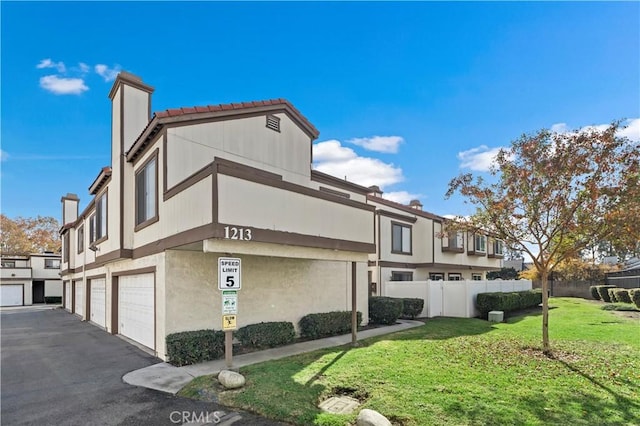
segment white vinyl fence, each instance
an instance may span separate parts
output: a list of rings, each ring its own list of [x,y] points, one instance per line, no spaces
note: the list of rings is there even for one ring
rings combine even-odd
[[[528,280],[502,280],[480,281],[433,281],[386,281],[382,287],[382,296],[401,298],[419,298],[425,301],[423,310],[419,316],[432,318],[440,316],[469,318],[479,316],[480,313],[475,306],[477,294],[491,292],[507,292],[532,290],[532,282]]]

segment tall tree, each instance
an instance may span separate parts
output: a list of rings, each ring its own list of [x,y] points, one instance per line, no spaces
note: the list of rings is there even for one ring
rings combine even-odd
[[[47,251],[59,252],[61,248],[59,233],[60,224],[55,218],[38,216],[35,218],[27,218],[19,217],[11,219],[4,215],[0,215],[0,247],[2,252],[7,253],[35,253]]]
[[[619,123],[615,122],[603,130],[592,128],[564,133],[558,133],[543,129],[532,135],[524,135],[512,142],[509,148],[500,150],[491,169],[491,182],[466,173],[450,181],[447,198],[458,192],[469,202],[477,207],[476,213],[466,221],[469,227],[483,229],[505,241],[507,246],[521,250],[530,256],[542,282],[543,304],[542,326],[543,350],[546,354],[551,351],[548,332],[548,277],[559,262],[575,256],[593,242],[601,240],[614,241],[622,246],[640,241],[640,223],[637,208],[639,202],[637,198],[640,173],[640,144],[618,136]],[[466,223],[461,217],[458,222]]]

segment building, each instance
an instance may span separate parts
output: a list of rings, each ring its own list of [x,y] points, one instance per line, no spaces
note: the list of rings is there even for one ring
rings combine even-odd
[[[447,219],[423,210],[422,205],[418,200],[414,200],[408,205],[399,204],[382,198],[382,192],[378,187],[372,186],[367,201],[375,207],[375,229],[376,253],[369,256],[369,264],[368,277],[371,294],[380,294],[380,284],[389,281],[462,280],[485,280],[487,271],[500,269],[504,251],[503,242],[484,234],[459,231],[447,236],[446,229]]]
[[[165,336],[180,331],[223,328],[217,263],[220,256],[242,259],[242,286],[239,292],[237,327],[265,321],[290,321],[296,324],[307,313],[350,310],[354,299],[367,322],[367,263],[369,253],[375,252],[373,229],[375,207],[367,203],[366,188],[311,170],[311,147],[319,132],[293,105],[284,99],[166,110],[151,115],[152,88],[136,76],[123,72],[118,75],[109,94],[112,105],[111,165],[101,169],[88,190],[92,200],[81,213],[77,195],[62,196],[63,224],[61,232],[63,243],[62,273],[64,307],[79,317],[151,350],[156,356],[166,360]]]
[[[45,303],[45,298],[62,297],[62,282],[59,274],[61,258],[60,254],[46,253],[40,254],[2,254],[0,265],[0,306],[19,306]]]

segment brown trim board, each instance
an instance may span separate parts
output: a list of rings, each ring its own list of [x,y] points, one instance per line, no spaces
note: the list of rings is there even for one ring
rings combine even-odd
[[[404,221],[412,223],[414,223],[417,221],[417,217],[406,216],[401,214],[396,213],[385,210],[376,210],[376,214],[386,217],[390,218]]]

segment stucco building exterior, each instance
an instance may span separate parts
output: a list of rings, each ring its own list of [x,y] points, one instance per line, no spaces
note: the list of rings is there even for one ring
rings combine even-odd
[[[485,280],[487,271],[500,269],[503,256],[503,242],[482,233],[462,232],[447,233],[446,226],[448,219],[423,210],[423,206],[418,200],[414,200],[407,206],[384,199],[379,188],[374,186],[370,188],[368,203],[376,207],[375,218],[375,230],[376,252],[369,256],[368,280],[371,294],[379,294],[380,284],[388,281],[465,280]]]
[[[23,306],[41,303],[45,303],[45,297],[62,297],[62,282],[59,274],[61,257],[59,254],[51,253],[16,254],[1,254],[0,270],[0,306]]]
[[[369,253],[375,252],[373,227],[375,206],[367,203],[369,189],[311,170],[311,147],[319,132],[292,104],[282,99],[246,103],[172,109],[151,114],[151,98],[154,89],[132,74],[120,73],[109,95],[112,105],[112,164],[102,169],[88,189],[92,199],[81,213],[77,195],[62,196],[63,224],[61,234],[63,241],[62,271],[64,308],[113,334],[119,334],[147,348],[166,360],[165,336],[175,332],[203,329],[221,329],[221,295],[218,289],[217,258],[233,256],[242,259],[242,283],[238,303],[238,327],[264,321],[292,321],[295,325],[304,314],[351,309],[353,286],[358,307],[367,323],[367,265]]]

